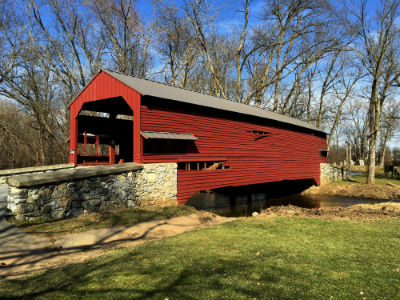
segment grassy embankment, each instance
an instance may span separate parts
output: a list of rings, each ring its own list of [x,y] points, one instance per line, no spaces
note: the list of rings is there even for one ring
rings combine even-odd
[[[175,217],[192,214],[196,212],[196,209],[186,206],[182,207],[174,206],[168,207],[157,207],[139,208],[123,209],[84,214],[76,217],[59,220],[48,219],[44,219],[32,221],[25,221],[21,222],[17,221],[13,218],[8,220],[26,232],[31,233],[39,234],[50,237],[86,231],[103,228],[107,228],[117,226],[128,226],[143,222],[169,219]]]
[[[41,273],[28,277],[0,283],[0,299],[179,299],[400,299],[400,245],[399,220],[368,222],[323,221],[319,219],[270,217],[266,218],[241,218],[231,223],[199,230],[132,248],[115,250],[112,255],[103,256],[83,263]]]

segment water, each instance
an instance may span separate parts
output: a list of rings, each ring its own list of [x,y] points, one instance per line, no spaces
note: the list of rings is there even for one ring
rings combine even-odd
[[[293,205],[306,208],[340,207],[346,207],[357,204],[375,204],[377,203],[388,202],[388,200],[378,199],[356,198],[352,197],[334,196],[325,195],[321,196],[309,195],[305,196],[300,194],[288,195],[280,197],[270,197],[265,193],[254,193],[247,195],[240,194],[235,196],[237,197],[235,201],[227,194],[208,191],[196,193],[189,201],[187,204],[198,209],[204,210],[215,213],[219,215],[228,217],[249,216],[254,212],[259,212],[262,210],[272,206],[285,205]],[[248,200],[250,196],[251,201]]]

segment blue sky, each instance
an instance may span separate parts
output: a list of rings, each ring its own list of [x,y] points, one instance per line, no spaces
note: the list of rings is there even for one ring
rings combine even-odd
[[[211,0],[212,5],[217,9],[219,22],[221,27],[220,28],[221,31],[230,30],[234,26],[242,24],[242,13],[239,11],[242,11],[244,6],[244,0],[230,0],[226,1]],[[142,18],[152,18],[153,10],[153,5],[151,0],[140,0],[136,3],[136,7],[139,11]],[[253,0],[250,5],[250,13],[252,17],[256,16],[259,17],[262,13],[262,7],[264,4],[264,0]],[[174,4],[178,8],[183,5],[183,1],[179,0],[166,0],[162,3],[170,3]]]

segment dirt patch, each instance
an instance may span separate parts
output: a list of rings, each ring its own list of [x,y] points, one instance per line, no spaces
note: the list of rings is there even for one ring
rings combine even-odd
[[[342,196],[349,197],[366,198],[388,200],[400,200],[400,187],[391,185],[378,185],[356,184],[347,184],[345,185],[332,185],[314,186],[302,192],[302,195],[313,195],[311,196],[319,195]]]
[[[227,218],[206,212],[201,211],[195,214],[177,217],[166,220],[160,220],[140,223],[130,226],[122,226],[95,230],[56,237],[54,237],[50,240],[40,236],[41,245],[37,247],[25,247],[30,244],[29,239],[38,239],[39,237],[24,233],[11,224],[10,228],[22,236],[27,241],[21,244],[18,239],[8,239],[5,236],[0,242],[0,279],[10,279],[35,272],[35,271],[63,267],[70,264],[83,262],[89,259],[109,253],[119,248],[132,246],[159,239],[172,236],[189,231],[214,225],[218,225],[233,220],[232,218]]]
[[[346,208],[340,207],[312,208],[303,208],[291,205],[287,206],[273,206],[261,212],[260,216],[263,217],[273,216],[296,217],[305,217],[318,218],[328,220],[351,220],[370,221],[394,218],[400,218],[400,203],[395,203],[387,202],[372,205],[370,204],[364,204],[354,205]]]

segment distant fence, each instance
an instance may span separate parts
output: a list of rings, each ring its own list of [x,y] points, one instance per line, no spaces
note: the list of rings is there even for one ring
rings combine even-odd
[[[336,181],[340,181],[346,179],[350,177],[350,171],[345,169],[344,167],[340,167],[334,166],[328,163],[321,163],[320,168],[320,183],[321,185],[326,184],[330,182]]]

